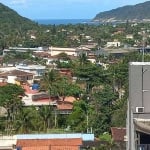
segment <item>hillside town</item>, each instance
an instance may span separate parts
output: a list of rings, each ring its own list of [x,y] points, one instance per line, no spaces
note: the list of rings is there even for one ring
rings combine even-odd
[[[150,56],[150,24],[146,22],[131,22],[127,20],[123,23],[86,24],[50,25],[40,25],[27,19],[23,18],[2,4],[0,2],[0,9],[3,15],[9,15],[5,12],[8,12],[13,21],[8,23],[8,16],[4,16],[0,25],[0,150],[109,150],[149,150],[150,146],[149,140],[150,136],[149,121],[149,92],[150,86],[149,82]],[[21,21],[16,25],[17,20]]]
[[[24,95],[20,95],[19,98],[22,102],[24,107],[28,108],[34,106],[37,111],[44,106],[49,106],[53,107],[54,112],[54,127],[58,127],[58,121],[57,119],[59,115],[66,116],[70,115],[74,108],[74,103],[80,101],[84,97],[92,97],[89,94],[86,83],[88,79],[85,78],[80,84],[79,77],[75,75],[72,71],[72,69],[68,66],[71,61],[76,61],[81,57],[86,57],[83,63],[86,63],[86,61],[101,68],[105,71],[107,71],[110,64],[118,62],[119,60],[124,54],[136,51],[136,52],[140,51],[136,48],[131,50],[120,50],[120,44],[117,42],[108,42],[106,49],[104,48],[100,48],[95,51],[91,50],[97,48],[97,43],[94,42],[89,44],[80,46],[76,48],[70,48],[52,47],[44,48],[40,47],[36,48],[10,47],[8,49],[4,49],[1,57],[0,78],[0,86],[2,87],[10,84],[14,84],[20,86],[24,91]],[[61,76],[66,78],[72,83],[78,83],[82,91],[77,94],[76,96],[68,94],[64,92],[59,96],[55,95],[50,95],[49,89],[42,90],[42,77],[53,70],[57,71]],[[99,147],[105,141],[100,141],[93,138],[94,134],[91,127],[86,126],[86,136],[92,137],[92,139],[83,141],[85,140],[80,137],[85,135],[74,133],[70,134],[71,130],[69,126],[63,129],[65,133],[59,135],[60,137],[67,136],[67,139],[62,138],[56,139],[63,143],[63,140],[67,140],[70,144],[71,140],[77,140],[76,138],[80,139],[80,141],[77,145],[70,145],[70,149],[75,149],[80,146],[84,148],[87,147],[88,142],[90,142],[92,147]],[[30,145],[29,141],[24,141],[31,138],[29,137],[32,136],[32,142],[37,139],[36,135],[31,134],[25,137],[23,135],[19,135],[8,137],[4,136],[1,141],[5,140],[7,142],[3,144],[3,147],[8,146],[14,145],[17,147],[21,146],[27,148],[26,145]],[[125,144],[124,140],[125,132],[125,128],[116,127],[111,129],[113,136],[116,141],[121,141]],[[55,133],[51,134],[47,131],[46,132],[47,136],[46,139],[50,142],[47,147],[62,147],[66,146],[60,144],[62,143],[56,142],[58,145],[51,145],[54,139],[48,137],[51,136],[55,137]],[[1,107],[1,116],[7,116],[7,110],[5,107]],[[108,55],[113,55],[113,59],[109,62],[105,60],[110,56]],[[120,98],[123,97],[124,90],[120,90],[119,95]],[[27,59],[21,59],[17,56],[23,56],[27,54]],[[43,136],[46,136],[46,135],[41,135],[38,141],[43,140]],[[6,129],[13,133],[11,126]],[[120,131],[122,132],[121,137],[116,136]],[[102,59],[97,60],[97,57],[101,55]],[[89,124],[87,116],[85,116],[87,124]],[[33,144],[32,147],[37,147],[37,144]],[[110,50],[108,47],[111,45]],[[117,48],[111,48],[115,46]],[[116,90],[118,88],[116,85]],[[72,143],[76,143],[75,141]]]
[[[53,47],[54,46],[46,47],[29,48],[19,47],[9,47],[8,49],[4,49],[1,57],[0,78],[0,86],[5,86],[10,84],[14,84],[20,86],[24,91],[24,95],[20,95],[19,98],[22,102],[24,107],[28,108],[34,106],[37,111],[44,106],[49,106],[53,107],[54,121],[54,127],[58,127],[58,121],[57,119],[59,115],[66,116],[70,115],[74,108],[74,103],[80,101],[86,95],[87,99],[92,97],[88,94],[92,92],[97,87],[93,87],[90,92],[87,85],[88,78],[82,78],[83,81],[80,84],[80,76],[76,76],[69,65],[72,61],[81,60],[80,64],[81,66],[82,60],[86,65],[86,61],[101,68],[102,70],[107,72],[108,68],[113,64],[117,64],[123,56],[129,53],[139,53],[142,48],[132,45],[132,47],[122,47],[121,42],[117,41],[112,41],[107,43],[105,47],[98,47],[98,43],[92,40],[92,42],[85,44],[75,48]],[[71,144],[67,148],[74,149],[78,149],[79,146],[84,148],[88,146],[88,142],[92,143],[88,147],[99,147],[105,141],[97,140],[93,137],[94,133],[92,127],[88,126],[90,122],[89,123],[86,115],[86,129],[85,134],[70,133],[71,131],[70,126],[64,128],[64,133],[58,135],[53,133],[52,134],[47,131],[45,135],[34,135],[30,134],[26,135],[18,135],[9,137],[5,136],[0,140],[3,141],[8,141],[2,145],[5,147],[6,145],[10,148],[13,144],[17,148],[21,146],[24,149],[28,149],[28,148],[32,136],[32,148],[37,146],[43,139],[46,135],[47,144],[48,142],[47,148],[51,147],[53,149],[53,147],[65,147],[63,140],[68,141],[66,142]],[[50,95],[51,91],[48,91],[51,89],[42,89],[42,81],[44,76],[53,70],[57,71],[61,76],[67,78],[72,84],[77,83],[80,87],[82,91],[77,94],[76,96],[67,94],[68,93],[63,92],[59,95]],[[111,133],[115,141],[119,143],[125,143],[126,131],[125,127],[111,127]],[[119,86],[116,80],[115,90],[118,94],[119,100],[123,97],[125,92],[123,88]],[[1,116],[7,116],[8,111],[5,107],[1,107]],[[86,141],[82,136],[87,136],[91,139]],[[126,38],[133,39],[133,35],[127,35]],[[22,58],[17,56],[23,56],[26,55],[28,56],[24,59],[20,59]],[[13,133],[11,126],[6,129]],[[51,138],[56,136],[60,137],[56,139]],[[73,144],[72,145],[70,140],[74,140]],[[38,145],[42,148],[43,144]],[[148,47],[144,47],[148,51]],[[65,135],[68,138],[64,138]],[[37,141],[37,136],[38,138],[38,144]],[[90,39],[90,36],[87,37]],[[47,129],[49,128],[47,125]],[[35,140],[35,144],[33,143]],[[76,143],[78,145],[74,145]]]

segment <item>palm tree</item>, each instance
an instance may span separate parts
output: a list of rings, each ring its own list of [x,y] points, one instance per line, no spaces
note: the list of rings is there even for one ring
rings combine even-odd
[[[56,97],[57,93],[57,87],[56,89],[57,85],[57,81],[61,78],[60,77],[57,71],[52,69],[53,70],[48,71],[50,72],[45,73],[41,82],[41,87],[42,91],[43,89],[47,91],[48,91],[50,96],[53,95],[55,95]]]
[[[53,110],[52,106],[48,105],[50,106],[44,106],[40,107],[38,111],[43,123],[44,123],[43,126],[44,124],[43,128],[45,132],[46,132],[49,127],[50,123],[49,125],[51,119],[51,122],[52,120],[51,116],[52,118],[52,110]],[[52,126],[52,122],[51,123]]]
[[[33,130],[35,125],[34,122],[35,113],[33,113],[33,109],[31,108],[23,108],[18,114],[16,117],[16,119],[14,123],[16,128],[17,129],[15,129],[17,133],[22,133],[26,134],[24,133],[29,133]]]
[[[79,61],[81,66],[85,65],[84,64],[88,62],[87,57],[85,53],[83,53],[79,55]]]
[[[7,111],[7,117],[6,126],[5,126],[7,131],[12,132],[13,127],[14,129],[13,123],[15,119],[16,114],[17,114],[23,105],[23,104],[19,97],[20,95],[24,95],[24,91],[20,86],[12,84],[7,84],[7,85],[0,88],[0,106],[4,107]]]

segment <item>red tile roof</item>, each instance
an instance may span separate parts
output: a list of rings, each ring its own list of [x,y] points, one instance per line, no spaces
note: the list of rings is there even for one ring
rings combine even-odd
[[[126,128],[124,128],[112,127],[111,129],[112,137],[114,141],[124,141],[124,137],[126,134]]]
[[[49,146],[35,146],[31,147],[27,146],[28,147],[22,147],[22,149],[20,150],[50,150]]]
[[[79,150],[78,146],[35,146],[33,147],[23,147],[22,150]]]
[[[53,146],[52,145],[51,150],[79,150],[79,147],[77,146]]]
[[[38,93],[38,90],[33,90],[30,88],[31,87],[26,84],[25,84],[23,85],[22,86],[22,87],[25,91],[26,94],[33,94]]]
[[[69,97],[65,97],[64,101],[67,102],[74,103],[72,102],[76,101],[76,98],[71,96],[67,96]]]
[[[57,107],[57,109],[60,110],[72,110],[73,106],[73,104],[67,103],[61,103],[59,104],[58,102]]]
[[[70,139],[66,138],[68,139],[19,139],[17,142],[17,146],[39,146],[37,145],[42,146],[50,145],[53,146],[67,146],[65,145],[69,146],[73,146],[80,145],[82,144],[82,139],[80,138],[68,138]]]
[[[39,96],[38,95],[40,96],[35,99],[32,98],[32,102],[33,100],[35,104],[39,102],[42,102],[44,106],[44,104],[50,102],[54,102],[55,104],[55,101],[57,105],[57,109],[60,110],[72,110],[73,106],[73,102],[77,100],[75,98],[71,96],[67,97],[66,96],[63,102],[62,98],[60,99],[56,98],[52,99],[54,98],[43,97],[45,96],[42,97],[42,92],[40,92],[37,90],[32,90],[27,84],[23,84],[25,85],[22,85],[23,89],[24,89],[26,94],[33,94],[34,97],[34,95],[37,96],[35,95]]]
[[[0,82],[0,86],[4,86],[8,84],[9,83],[4,82]]]

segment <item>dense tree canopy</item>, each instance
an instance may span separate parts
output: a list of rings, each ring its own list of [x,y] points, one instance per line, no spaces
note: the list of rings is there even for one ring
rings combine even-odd
[[[15,102],[21,101],[20,99],[19,101],[19,96],[23,96],[24,95],[24,91],[20,86],[13,84],[8,84],[5,86],[0,87],[0,104],[1,106],[5,106],[6,108],[10,107],[10,105],[14,104],[15,106]]]

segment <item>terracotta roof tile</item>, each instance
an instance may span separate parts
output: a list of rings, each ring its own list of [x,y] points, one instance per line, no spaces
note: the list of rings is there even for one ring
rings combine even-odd
[[[53,146],[52,145],[51,150],[79,150],[79,147],[77,146]]]
[[[35,146],[31,147],[27,146],[28,147],[22,147],[22,150],[49,150],[49,146]]]
[[[65,97],[64,101],[72,103],[77,100],[74,98],[76,97],[69,96],[67,97]]]
[[[25,139],[17,140],[17,146],[26,147],[31,147],[46,146],[75,146],[82,145],[82,140],[81,138],[77,138],[75,139]]]
[[[62,104],[57,104],[57,109],[60,110],[72,110],[73,106],[72,104],[68,103],[60,103]]]
[[[111,129],[112,137],[114,141],[124,141],[124,137],[126,134],[126,128],[124,128],[112,127]]]
[[[0,86],[4,86],[8,84],[9,83],[4,82],[0,82]]]
[[[26,84],[25,84],[23,85],[22,86],[22,87],[25,91],[26,94],[33,94],[38,93],[38,90],[33,90],[30,88],[31,87]]]
[[[79,150],[78,146],[34,146],[32,147],[22,147],[22,150]]]

